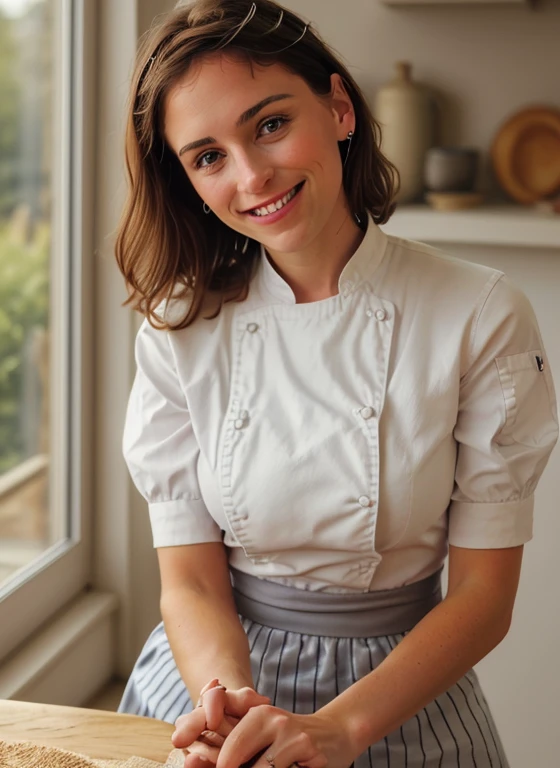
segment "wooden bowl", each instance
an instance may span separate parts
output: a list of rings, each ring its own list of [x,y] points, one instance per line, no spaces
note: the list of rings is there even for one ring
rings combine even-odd
[[[560,190],[560,110],[546,107],[532,107],[520,111],[508,119],[498,130],[491,147],[491,157],[495,173],[500,185],[507,194],[519,203],[530,204],[553,195]]]

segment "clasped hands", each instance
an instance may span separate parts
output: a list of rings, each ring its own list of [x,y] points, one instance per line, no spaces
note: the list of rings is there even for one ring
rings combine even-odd
[[[171,743],[177,748],[187,750],[183,768],[210,768],[209,763],[219,768],[239,768],[249,762],[253,768],[288,768],[295,764],[308,768],[347,768],[353,759],[350,736],[340,723],[320,711],[310,715],[296,715],[271,705],[270,700],[247,687],[236,690],[227,689],[214,679],[202,689],[199,704],[192,712],[177,719]]]

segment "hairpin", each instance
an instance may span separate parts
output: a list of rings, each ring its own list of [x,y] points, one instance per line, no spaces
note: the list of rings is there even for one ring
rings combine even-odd
[[[283,48],[272,51],[259,51],[259,55],[276,55],[289,49],[298,43],[303,39],[309,28],[311,24],[307,23],[304,27],[303,31],[299,37],[294,41],[288,45]]]
[[[249,11],[247,15],[243,21],[235,28],[233,34],[228,38],[222,42],[219,48],[223,48],[233,41],[235,38],[242,30],[254,17],[256,13],[257,9],[256,3],[253,2]]]
[[[285,10],[281,9],[279,18],[275,25],[269,30],[264,34],[269,34],[273,32],[277,29],[279,28],[282,23],[284,15],[284,11]]]

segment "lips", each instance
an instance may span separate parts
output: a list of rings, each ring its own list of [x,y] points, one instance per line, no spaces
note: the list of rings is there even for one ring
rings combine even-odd
[[[246,211],[247,214],[257,217],[264,217],[272,214],[281,209],[297,195],[303,186],[304,182],[300,182],[300,183],[282,195],[269,199],[269,201],[261,203],[261,204]]]

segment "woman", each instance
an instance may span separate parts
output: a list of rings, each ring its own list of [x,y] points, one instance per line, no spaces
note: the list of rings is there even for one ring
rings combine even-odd
[[[204,0],[174,11],[143,41],[134,78],[126,148],[131,189],[117,244],[117,258],[130,290],[130,302],[146,316],[135,346],[138,368],[127,416],[123,449],[134,481],[148,501],[161,574],[163,622],[148,639],[124,694],[121,710],[176,722],[174,745],[188,749],[185,766],[234,768],[253,758],[259,768],[376,766],[507,768],[507,759],[472,667],[502,640],[510,625],[524,545],[531,537],[533,492],[558,435],[554,391],[534,314],[525,297],[499,272],[450,258],[429,247],[386,236],[379,228],[393,213],[393,169],[379,150],[379,131],[353,78],[308,24],[269,0]],[[449,587],[442,601],[439,572],[449,551]]]

